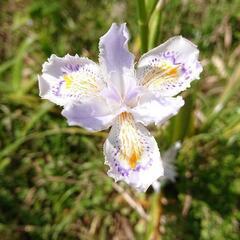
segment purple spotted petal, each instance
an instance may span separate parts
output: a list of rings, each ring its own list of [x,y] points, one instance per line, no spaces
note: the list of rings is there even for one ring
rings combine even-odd
[[[180,36],[178,36],[170,39],[164,43],[157,47],[144,54],[139,61],[137,69],[137,77],[140,85],[144,86],[150,90],[157,92],[163,96],[174,96],[185,89],[190,86],[191,81],[198,79],[200,74],[202,71],[202,67],[198,59],[199,51],[196,46],[188,40]]]
[[[98,65],[92,61],[86,58],[80,57],[77,55],[73,56],[67,55],[64,57],[57,57],[56,55],[52,55],[43,65],[42,74],[38,78],[39,82],[40,96],[45,99],[47,99],[59,105],[63,105],[68,104],[71,102],[83,102],[94,96],[98,95],[104,85],[102,76]]]
[[[154,138],[146,128],[141,123],[135,123],[131,114],[126,113],[122,113],[115,122],[104,145],[105,164],[107,164],[110,168],[107,174],[112,177],[117,181],[123,181],[140,191],[145,192],[150,185],[161,176],[163,176],[163,168],[157,144]]]

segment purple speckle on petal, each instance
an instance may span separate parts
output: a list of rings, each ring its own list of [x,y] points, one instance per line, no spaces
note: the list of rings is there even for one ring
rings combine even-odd
[[[80,65],[78,64],[74,64],[68,63],[70,64],[66,64],[63,68],[62,66],[61,70],[63,73],[64,74],[68,74],[70,73],[79,71],[80,67]]]
[[[61,87],[64,82],[65,81],[60,81],[58,85],[57,84],[56,88],[53,89],[52,92],[55,96],[60,96],[60,91]]]

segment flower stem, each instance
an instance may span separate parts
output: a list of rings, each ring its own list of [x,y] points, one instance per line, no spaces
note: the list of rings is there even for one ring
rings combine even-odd
[[[146,9],[148,17],[148,21],[149,20],[153,13],[157,5],[159,0],[147,0],[146,3]]]
[[[137,0],[138,16],[138,23],[140,32],[141,44],[141,50],[142,54],[146,52],[148,49],[148,26],[147,15],[146,11],[145,0]]]
[[[180,111],[177,116],[174,117],[171,122],[172,132],[172,137],[171,144],[173,144],[178,141],[183,141],[185,137],[191,135],[193,131],[193,112],[195,100],[195,97],[193,93],[190,93],[185,99],[185,104],[183,108]]]
[[[163,213],[162,204],[162,194],[161,192],[157,192],[151,195],[151,208],[150,212],[151,224],[148,225],[147,234],[146,239],[155,240],[161,240],[161,234],[160,230],[162,213]]]
[[[157,4],[154,11],[153,12],[149,22],[149,37],[148,48],[151,49],[157,45],[159,39],[160,33],[161,22],[162,16],[162,10],[164,2],[163,0],[159,0],[157,3]]]

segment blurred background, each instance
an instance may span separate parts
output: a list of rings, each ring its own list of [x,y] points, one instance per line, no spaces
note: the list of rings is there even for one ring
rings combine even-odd
[[[127,22],[132,37],[129,48],[139,57],[141,52],[141,38],[138,26],[138,1],[116,0],[0,0],[0,236],[0,240],[51,239],[55,240],[96,239],[130,240],[135,239],[192,240],[238,240],[240,235],[240,93],[240,0],[168,0],[162,1],[146,0],[146,16],[150,39],[149,48],[157,45],[174,35],[180,34],[189,39],[199,46],[201,59],[204,69],[200,80],[193,83],[191,88],[184,93],[186,104],[179,114],[160,128],[150,128],[157,140],[162,153],[179,140],[182,144],[175,162],[177,177],[175,182],[162,183],[160,194],[151,188],[144,194],[138,193],[122,183],[116,184],[106,174],[107,168],[104,164],[102,148],[107,132],[90,133],[80,128],[67,126],[65,119],[60,115],[61,109],[38,97],[37,75],[41,73],[41,65],[53,53],[62,56],[68,53],[89,57],[97,62],[98,56],[98,40],[109,28],[112,22]]]

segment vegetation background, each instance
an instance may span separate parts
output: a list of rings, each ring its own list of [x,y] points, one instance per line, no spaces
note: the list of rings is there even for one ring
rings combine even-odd
[[[144,25],[149,27],[149,45],[145,49],[157,45],[174,35],[181,34],[199,46],[204,70],[200,77],[184,95],[186,103],[179,115],[160,128],[152,128],[162,153],[178,140],[183,143],[176,160],[177,182],[164,184],[160,194],[156,193],[150,188],[146,194],[137,193],[124,184],[115,184],[106,174],[107,168],[103,163],[102,146],[107,132],[93,134],[79,128],[68,127],[65,120],[60,114],[60,108],[40,99],[38,95],[37,75],[41,72],[42,63],[53,53],[62,56],[68,53],[86,56],[98,61],[98,38],[107,31],[113,21],[120,22],[127,22],[132,36],[130,49],[139,57],[142,37],[138,27],[139,21],[137,7],[140,1],[114,0],[0,0],[0,240],[41,239],[45,240],[104,239],[122,240],[126,239],[201,240],[238,240],[240,235],[240,96],[239,92],[240,80],[240,0],[165,0],[159,9],[155,9],[158,1],[146,0],[146,13]]]

